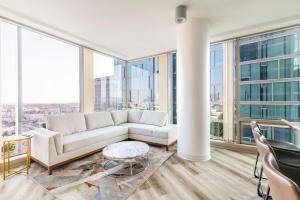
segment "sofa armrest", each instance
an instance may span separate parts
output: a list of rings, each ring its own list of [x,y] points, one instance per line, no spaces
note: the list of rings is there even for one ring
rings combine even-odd
[[[168,136],[169,136],[168,139],[168,145],[174,143],[177,139],[177,125],[175,124],[169,124],[164,127],[168,130],[169,133]]]
[[[32,156],[37,159],[45,163],[45,164],[49,164],[51,159],[53,158],[53,156],[61,155],[63,151],[63,137],[61,133],[56,132],[43,128],[39,128],[31,131],[29,132],[34,134],[34,136],[32,140]]]
[[[175,124],[168,124],[162,127],[166,128],[164,129],[175,131],[177,132],[177,125]]]

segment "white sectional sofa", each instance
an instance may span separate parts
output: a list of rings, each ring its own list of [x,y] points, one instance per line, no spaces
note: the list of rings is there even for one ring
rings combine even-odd
[[[104,147],[109,144],[129,139],[144,141],[150,144],[166,146],[168,151],[168,146],[177,141],[177,129],[176,125],[167,125],[167,113],[157,111],[125,110],[120,111],[106,112],[97,112],[85,114],[81,113],[50,116],[48,116],[46,128],[39,128],[31,131],[34,135],[32,142],[32,153],[31,155],[33,160],[48,168],[49,176],[53,169],[64,164],[91,154],[98,152]]]

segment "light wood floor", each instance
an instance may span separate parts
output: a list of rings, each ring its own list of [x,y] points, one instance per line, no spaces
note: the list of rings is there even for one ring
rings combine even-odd
[[[214,200],[246,200],[259,199],[256,194],[256,186],[257,180],[253,178],[253,168],[255,160],[255,155],[247,153],[243,153],[221,149],[212,148],[212,160],[205,162],[191,162],[182,160],[175,154],[167,161],[152,175],[150,179],[143,184],[129,199],[132,200],[142,200],[167,199],[174,200],[178,199],[183,200],[195,199]],[[0,200],[31,200],[56,199],[47,192],[43,188],[24,175],[17,175],[0,182]]]

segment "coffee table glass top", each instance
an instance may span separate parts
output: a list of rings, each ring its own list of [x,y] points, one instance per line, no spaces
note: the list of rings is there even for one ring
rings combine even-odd
[[[124,142],[120,142],[112,144],[111,144],[105,147],[103,151],[103,154],[106,158],[119,160],[126,159],[132,159],[137,157],[142,156],[148,153],[149,151],[149,145],[145,143],[137,141],[122,141]]]

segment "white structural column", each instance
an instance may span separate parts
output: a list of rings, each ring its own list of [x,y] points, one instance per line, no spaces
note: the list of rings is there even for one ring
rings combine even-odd
[[[177,93],[178,113],[177,111],[178,127],[178,154],[181,158],[194,161],[203,161],[211,159],[210,152],[210,103],[209,99],[210,93],[210,79],[209,56],[209,31],[208,22],[203,19],[188,19],[187,22],[177,25],[177,58],[178,62],[177,67],[177,82],[178,88]]]

